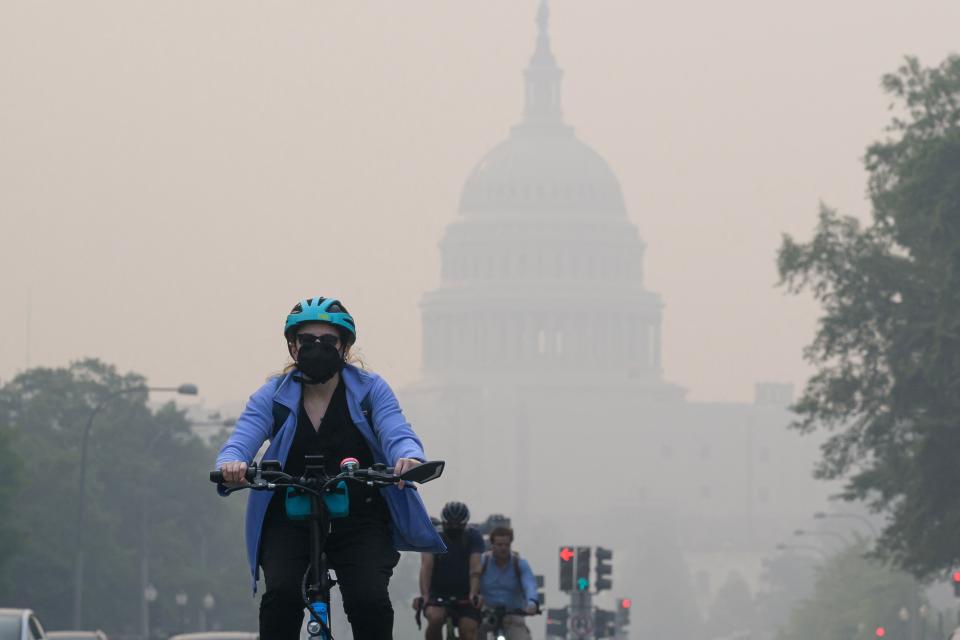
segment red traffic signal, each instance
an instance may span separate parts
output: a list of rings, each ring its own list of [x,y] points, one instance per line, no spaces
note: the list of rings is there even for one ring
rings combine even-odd
[[[885,637],[886,633],[886,631],[884,627],[877,627],[875,632],[875,636],[879,638]]]
[[[960,571],[955,571],[952,575],[952,581],[955,583],[960,583]]]
[[[621,599],[619,603],[621,609],[627,609],[631,608],[633,602],[629,599]]]
[[[575,552],[573,548],[569,546],[561,546],[559,552],[560,563],[559,570],[559,586],[561,591],[568,593],[575,590],[574,586]]]

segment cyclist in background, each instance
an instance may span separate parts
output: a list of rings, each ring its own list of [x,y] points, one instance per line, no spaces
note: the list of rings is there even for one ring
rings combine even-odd
[[[539,601],[535,577],[528,562],[512,551],[511,546],[514,539],[514,534],[512,528],[500,526],[493,529],[489,535],[492,550],[484,554],[481,563],[481,596],[486,609],[502,608],[508,612],[504,617],[503,624],[508,640],[530,640],[530,632],[521,614],[512,612],[523,612],[530,616],[539,612]],[[481,628],[481,638],[488,630]]]
[[[460,640],[473,640],[480,620],[479,602],[481,565],[481,557],[484,551],[484,543],[481,533],[468,525],[470,513],[465,503],[453,501],[446,504],[442,511],[442,527],[441,536],[447,547],[447,554],[421,553],[420,588],[421,596],[414,601],[414,610],[422,607],[428,624],[425,634],[425,640],[440,640],[443,627],[449,614],[458,627]],[[439,597],[447,601],[442,606],[436,602]]]

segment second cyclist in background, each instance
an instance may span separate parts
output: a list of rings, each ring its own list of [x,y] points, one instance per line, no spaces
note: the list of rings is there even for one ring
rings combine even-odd
[[[524,620],[524,615],[533,615],[539,612],[539,599],[537,591],[536,579],[528,562],[510,549],[515,535],[510,527],[501,527],[493,528],[489,535],[492,551],[484,554],[481,563],[481,597],[486,611],[494,614],[491,618],[497,618],[496,612],[502,616],[501,622],[507,640],[531,640],[530,632]],[[486,618],[481,629],[481,638],[492,629],[488,629],[489,624]]]
[[[422,608],[427,621],[426,640],[440,640],[443,627],[449,615],[457,627],[460,640],[474,640],[481,615],[479,605],[481,562],[484,546],[482,535],[468,524],[470,517],[469,509],[463,502],[449,502],[443,508],[441,521],[442,527],[441,535],[447,546],[447,554],[421,553],[420,596],[414,603],[415,610]]]

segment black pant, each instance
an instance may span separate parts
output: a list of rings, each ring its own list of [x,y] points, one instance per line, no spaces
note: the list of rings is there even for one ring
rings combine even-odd
[[[387,521],[380,519],[351,519],[336,520],[325,548],[329,564],[336,572],[345,610],[356,640],[392,640],[394,614],[388,591],[389,580],[400,556],[395,550]],[[303,619],[304,605],[301,589],[303,577],[308,567],[310,546],[309,528],[306,523],[267,518],[262,536],[260,560],[266,587],[260,605],[260,640],[298,640]]]

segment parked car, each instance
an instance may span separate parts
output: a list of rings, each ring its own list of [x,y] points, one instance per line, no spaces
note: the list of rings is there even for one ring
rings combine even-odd
[[[102,630],[90,631],[68,630],[62,630],[60,631],[48,631],[45,637],[49,640],[108,640],[107,636]]]
[[[0,640],[46,640],[46,636],[42,626],[31,609],[0,608]]]
[[[216,632],[200,632],[179,634],[171,636],[168,640],[259,640],[259,634],[255,632],[227,631],[218,631]]]

